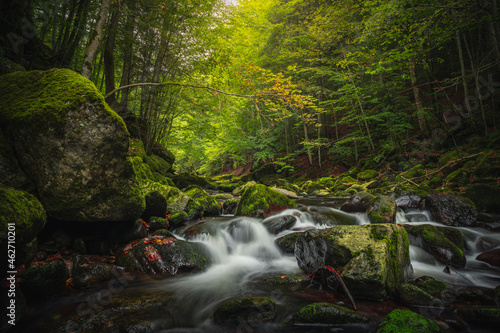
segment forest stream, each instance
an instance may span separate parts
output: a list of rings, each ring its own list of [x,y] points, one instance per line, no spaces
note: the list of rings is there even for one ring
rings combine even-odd
[[[106,332],[118,332],[112,321],[127,320],[133,322],[143,320],[133,331],[176,332],[215,332],[224,331],[247,332],[359,332],[374,331],[379,322],[394,308],[407,308],[431,318],[459,328],[460,319],[454,310],[455,306],[446,306],[438,301],[424,306],[408,306],[393,300],[373,301],[355,298],[358,313],[368,318],[367,322],[330,325],[288,325],[287,320],[302,307],[313,302],[327,302],[354,308],[344,293],[332,290],[314,280],[300,269],[295,254],[286,253],[277,246],[277,240],[298,230],[324,229],[336,223],[348,225],[367,225],[371,223],[365,213],[346,213],[338,209],[340,204],[337,200],[314,197],[297,199],[297,209],[288,209],[264,219],[226,215],[194,221],[173,231],[177,238],[204,244],[209,251],[212,264],[204,272],[193,274],[184,274],[162,279],[156,279],[143,275],[140,279],[103,284],[101,290],[97,287],[84,291],[75,291],[72,295],[53,299],[44,303],[33,305],[28,316],[21,321],[18,326],[20,332],[76,331],[91,328],[95,321],[110,320]],[[471,228],[459,227],[465,242],[467,263],[464,269],[450,268],[438,261],[435,257],[418,246],[410,245],[410,256],[413,269],[412,280],[424,276],[449,283],[456,288],[474,288],[477,298],[483,288],[494,288],[500,284],[500,269],[475,259],[479,252],[477,242],[484,238],[500,243],[500,233],[477,227]],[[214,313],[223,302],[243,297],[268,297],[274,300],[277,306],[276,315],[270,320],[261,321],[241,320],[230,327],[214,323]],[[428,211],[399,211],[395,222],[405,227],[426,224],[436,225]],[[276,219],[277,216],[296,216],[296,223],[276,234],[269,233],[264,226],[269,219]],[[465,330],[477,332],[489,332],[487,329],[468,326]],[[141,310],[131,311],[130,302],[140,304]],[[157,305],[149,306],[147,297],[155,300],[162,299]],[[112,314],[110,319],[98,315],[102,312]],[[451,300],[450,304],[460,304],[464,301]],[[88,319],[82,320],[88,313],[92,314]],[[278,282],[288,280],[287,284]]]

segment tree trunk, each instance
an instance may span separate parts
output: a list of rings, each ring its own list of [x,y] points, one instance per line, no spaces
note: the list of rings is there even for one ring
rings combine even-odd
[[[125,30],[125,42],[123,50],[124,55],[123,64],[122,75],[121,79],[120,86],[125,86],[129,85],[130,81],[131,64],[132,60],[133,48],[133,33],[135,24],[134,17],[133,13],[128,13],[126,25]],[[121,94],[121,98],[119,107],[117,108],[117,112],[123,117],[126,113],[128,109],[128,103],[129,89],[124,89]]]
[[[305,119],[303,119],[303,123],[304,135],[305,141],[307,146],[306,146],[309,163],[309,164],[311,167],[313,163],[312,160],[312,154],[311,147],[308,145],[309,143],[308,131],[307,126]]]
[[[113,13],[111,17],[110,24],[108,28],[108,35],[106,41],[104,52],[104,63],[105,83],[106,89],[105,91],[106,95],[111,91],[115,90],[115,77],[114,54],[115,42],[117,33],[117,29],[119,21],[120,16],[120,12],[117,8]],[[105,98],[106,102],[113,108],[116,101],[115,94],[111,94]]]
[[[96,57],[98,48],[104,29],[106,23],[110,5],[111,0],[102,0],[101,8],[100,10],[99,17],[94,30],[91,37],[90,42],[86,50],[82,70],[82,75],[88,79],[90,79],[93,64]]]
[[[414,60],[410,60],[410,76],[412,87],[413,92],[417,109],[417,117],[420,130],[424,136],[427,136],[428,131],[427,128],[425,118],[425,111],[423,107],[423,104],[420,98],[419,89],[417,85],[417,82],[415,68],[415,64]]]

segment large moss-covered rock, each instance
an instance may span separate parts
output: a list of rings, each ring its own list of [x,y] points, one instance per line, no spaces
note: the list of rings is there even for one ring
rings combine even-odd
[[[9,235],[14,236],[16,249],[16,253],[15,257],[16,261],[16,266],[27,262],[33,258],[33,252],[29,249],[36,250],[36,236],[44,228],[47,218],[46,213],[41,203],[32,195],[23,191],[18,190],[0,185],[0,253],[4,259],[0,264],[0,268],[2,268],[2,276],[8,270],[13,270],[14,268],[7,269],[7,252]]]
[[[218,324],[224,324],[237,325],[242,322],[269,321],[273,319],[276,315],[277,305],[273,299],[266,297],[246,297],[240,299],[226,302],[216,309],[214,313],[214,321]]]
[[[403,227],[391,224],[379,224],[375,225],[355,226],[335,226],[327,229],[307,231],[297,239],[295,246],[295,254],[299,267],[305,271],[310,273],[323,266],[331,266],[340,272],[344,281],[354,297],[381,300],[395,294],[397,285],[405,281],[411,273],[408,237]]]
[[[429,204],[434,219],[437,221],[450,226],[464,226],[468,227],[475,226],[477,219],[477,212],[473,203],[471,200],[462,196],[442,193],[435,193],[427,195],[426,200]]]
[[[150,237],[131,242],[124,247],[118,250],[116,260],[117,264],[131,270],[137,270],[147,274],[174,275],[179,273],[192,272],[198,272],[204,270],[208,263],[208,260],[205,254],[206,250],[203,244],[179,240],[172,237],[157,236]]]
[[[62,220],[83,221],[114,221],[133,220],[139,217],[144,209],[144,198],[137,185],[135,174],[128,156],[129,150],[129,136],[123,121],[104,101],[103,97],[91,81],[70,70],[64,69],[55,69],[46,71],[16,72],[2,76],[0,83],[0,126],[16,154],[20,166],[35,183],[38,195],[49,216]]]
[[[197,186],[189,186],[184,193],[197,203],[197,204],[201,206],[201,216],[217,216],[221,214],[222,208],[219,202],[214,198],[205,192],[204,190]]]
[[[500,307],[492,306],[480,306],[482,307],[474,306],[468,306],[470,307],[459,308],[457,311],[460,317],[464,319],[467,322],[474,325],[481,326],[479,327],[495,330],[497,330],[500,324]]]
[[[274,191],[266,186],[261,184],[257,184],[248,188],[244,193],[235,211],[235,215],[256,216],[266,216],[274,212],[280,211],[288,208],[292,208],[296,206],[295,202],[278,192]]]
[[[47,263],[41,266],[37,266],[29,268],[19,273],[17,276],[22,279],[21,288],[24,294],[28,298],[44,298],[56,295],[61,293],[64,291],[66,282],[69,277],[69,272],[66,265],[63,260],[55,260]]]
[[[388,314],[379,326],[377,333],[390,333],[405,332],[409,333],[434,332],[442,332],[443,330],[435,322],[409,310],[395,309]]]
[[[15,188],[24,190],[29,192],[34,190],[35,188],[34,182],[30,180],[25,173],[20,167],[12,147],[8,142],[6,137],[4,136],[1,127],[0,129],[0,178],[3,185],[10,186]]]
[[[297,324],[312,324],[335,325],[349,324],[366,323],[370,320],[368,318],[352,310],[345,307],[330,303],[313,303],[304,307],[294,314],[290,320],[290,323]]]
[[[464,196],[472,200],[479,211],[482,211],[492,213],[500,213],[500,188],[495,184],[475,184],[468,187]]]
[[[464,241],[461,232],[457,229],[445,227],[437,227],[432,225],[425,224],[409,227],[408,233],[411,244],[422,248],[431,254],[441,262],[447,265],[459,268],[464,268],[466,264],[466,258],[464,254]]]

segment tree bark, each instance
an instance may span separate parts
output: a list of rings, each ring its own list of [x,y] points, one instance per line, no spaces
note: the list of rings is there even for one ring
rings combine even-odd
[[[104,29],[109,11],[111,0],[102,0],[101,8],[100,10],[99,17],[94,30],[91,37],[90,42],[86,50],[82,70],[82,75],[88,79],[90,79],[93,63],[96,57],[98,48]]]
[[[413,92],[417,109],[417,116],[419,127],[421,132],[426,136],[428,132],[425,119],[425,111],[423,107],[423,104],[420,97],[420,92],[417,83],[415,68],[415,61],[411,59],[410,64],[410,76],[412,87]]]
[[[117,8],[113,13],[111,17],[110,24],[108,28],[108,35],[106,41],[104,52],[104,66],[106,93],[106,102],[113,108],[116,101],[115,94],[107,94],[115,90],[115,74],[114,53],[115,43],[120,15],[120,12]]]

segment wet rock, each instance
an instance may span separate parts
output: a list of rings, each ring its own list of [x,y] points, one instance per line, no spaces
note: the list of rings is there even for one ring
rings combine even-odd
[[[370,319],[348,308],[330,303],[314,303],[306,306],[293,315],[289,322],[293,324],[315,324],[338,325],[347,324],[368,323]]]
[[[240,299],[226,302],[216,309],[214,313],[214,321],[218,324],[224,324],[237,325],[243,322],[271,321],[275,317],[277,308],[275,301],[270,298],[264,297],[246,297]]]
[[[427,332],[425,333],[438,332],[443,332],[443,329],[435,322],[423,316],[409,310],[395,309],[387,315],[377,329],[377,333],[401,332],[416,333]]]
[[[376,197],[375,196],[367,192],[361,192],[352,196],[350,200],[342,205],[341,208],[342,211],[354,213],[352,212],[365,212],[370,208],[372,200]]]
[[[421,289],[417,286],[413,284],[409,284],[405,283],[398,286],[397,291],[399,300],[405,304],[411,306],[411,305],[432,306],[441,306],[445,303],[426,292]]]
[[[93,83],[70,69],[53,69],[45,71],[16,72],[2,76],[0,84],[0,125],[5,135],[10,138],[21,168],[36,185],[37,193],[48,215],[62,221],[79,221],[83,222],[106,221],[129,221],[138,218],[145,209],[144,196],[137,185],[136,177],[129,158],[129,135],[122,119],[105,103],[102,95],[95,87]]]
[[[457,312],[460,317],[468,323],[484,328],[495,330],[499,328],[500,322],[500,307],[496,307],[488,306],[482,307],[472,306],[470,307],[458,308]]]
[[[188,196],[201,207],[201,216],[217,216],[221,214],[222,210],[220,203],[215,199],[208,194],[201,188],[197,186],[192,185],[185,189],[184,193]]]
[[[152,232],[153,232],[160,229],[167,229],[169,226],[169,220],[161,217],[151,217],[148,222],[149,226],[149,231]]]
[[[19,273],[17,276],[22,279],[21,288],[26,297],[31,298],[45,298],[57,295],[63,292],[65,288],[65,283],[70,276],[66,265],[63,260],[54,260],[56,261],[51,261],[41,266],[31,267]]]
[[[166,216],[167,207],[167,203],[165,197],[158,191],[153,191],[145,195],[146,207],[144,212],[141,216],[141,218],[147,221],[152,217],[162,217]]]
[[[281,237],[276,240],[276,242],[279,248],[285,253],[291,253],[293,254],[295,250],[295,244],[298,238],[302,233],[303,232],[294,232],[296,233],[289,234],[285,236]]]
[[[152,275],[158,274],[163,275],[173,275],[186,272],[198,272],[204,270],[208,264],[208,260],[206,256],[206,250],[203,244],[199,243],[195,243],[179,240],[172,237],[158,236],[152,236],[152,237],[134,241],[121,248],[117,251],[116,264],[131,270],[137,270]]]
[[[463,238],[459,230],[452,228],[434,226],[425,224],[426,225],[421,225],[413,226],[408,230],[408,234],[411,244],[422,248],[431,254],[443,264],[458,268],[464,268],[466,264],[466,259],[464,253],[464,243]]]
[[[286,230],[291,229],[295,224],[297,220],[298,219],[294,216],[290,215],[283,215],[285,216],[270,217],[261,222],[271,234],[278,234],[283,231]]]
[[[377,195],[372,201],[370,207],[367,212],[368,217],[372,223],[393,223],[396,210],[396,204],[395,200],[391,197],[384,195]]]
[[[477,219],[477,212],[471,200],[462,196],[440,193],[436,193],[432,194],[427,194],[426,201],[430,205],[430,209],[435,220],[449,226],[470,227],[475,226]]]
[[[293,285],[305,283],[309,283],[309,280],[303,278],[299,276],[279,276],[275,277],[269,278],[264,281],[266,284],[275,285]]]
[[[415,194],[407,194],[397,197],[396,199],[396,203],[397,207],[403,209],[405,212],[410,209],[416,209],[421,208],[421,204],[422,198],[419,196]]]
[[[296,193],[292,191],[281,188],[276,187],[272,187],[271,189],[284,195],[291,199],[298,199],[298,197]]]
[[[486,237],[488,236],[479,237],[476,243],[476,249],[482,252],[486,252],[487,251],[495,248],[499,246],[500,246],[500,241],[494,238]]]
[[[224,201],[222,207],[223,211],[223,214],[234,214],[238,204],[239,200],[237,199],[231,199]]]
[[[180,212],[178,213],[174,213],[169,216],[171,217],[168,217],[168,222],[171,228],[175,228],[180,226],[185,222],[188,220],[188,216],[186,212]]]
[[[113,284],[113,288],[104,289],[99,292],[92,294],[84,301],[77,306],[75,313],[70,319],[59,326],[52,332],[79,332],[83,333],[102,332],[132,332],[136,333],[155,332],[175,327],[176,319],[171,308],[171,295],[167,293],[159,291],[152,293],[142,291],[140,294],[133,294],[126,292],[116,292],[124,287],[118,282]],[[127,281],[123,281],[127,285]],[[157,315],[161,312],[161,316]]]
[[[323,266],[331,266],[340,272],[344,281],[354,298],[359,297],[377,300],[385,299],[396,293],[396,286],[407,279],[411,272],[408,237],[403,227],[391,224],[378,224],[376,225],[354,226],[336,226],[321,230],[311,230],[298,237],[295,247],[295,254],[300,268],[310,273]]]
[[[99,283],[105,281],[111,280],[115,275],[117,275],[115,267],[109,264],[101,262],[90,262],[85,256],[81,255],[77,255],[73,260],[72,281],[73,286],[77,288],[88,288],[94,286]]]
[[[296,206],[295,202],[288,198],[282,194],[272,190],[266,186],[261,184],[257,184],[248,188],[244,193],[235,211],[235,215],[256,216],[262,215],[267,216],[274,212],[278,212],[288,208],[292,208]]]
[[[476,257],[476,259],[487,263],[493,266],[500,267],[500,249],[494,249],[482,253]]]

